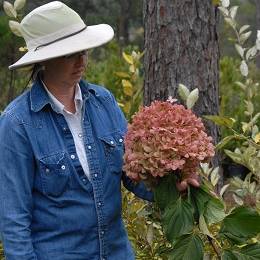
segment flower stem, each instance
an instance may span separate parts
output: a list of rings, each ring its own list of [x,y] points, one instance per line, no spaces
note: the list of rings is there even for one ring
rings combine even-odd
[[[219,248],[214,241],[210,236],[207,236],[207,238],[209,242],[213,248],[215,252],[217,255],[218,259],[221,259],[221,253]]]

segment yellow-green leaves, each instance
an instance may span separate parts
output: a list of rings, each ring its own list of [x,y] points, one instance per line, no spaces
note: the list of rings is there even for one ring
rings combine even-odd
[[[215,5],[219,5],[221,1],[222,0],[212,0],[212,4]]]
[[[181,98],[185,103],[190,93],[189,89],[184,85],[183,84],[179,84],[178,91],[178,93]]]
[[[16,22],[17,21],[10,20],[9,22],[9,26],[11,30],[16,36],[21,37],[22,37],[22,35],[20,29],[20,23]]]
[[[246,77],[247,75],[248,77],[248,71],[249,73],[247,62],[246,64],[245,60],[242,60],[240,67],[240,71],[242,75]]]
[[[259,133],[255,135],[253,139],[255,142],[256,143],[260,143],[260,133]]]
[[[133,57],[132,56],[127,54],[124,52],[123,51],[123,55],[122,53],[124,60],[129,64],[131,65],[135,62],[133,62]]]
[[[243,60],[244,56],[244,50],[241,45],[237,44],[235,44],[235,47],[237,51]]]
[[[221,0],[221,2],[222,6],[226,8],[229,7],[230,3],[230,0]]]
[[[133,86],[129,80],[127,80],[123,79],[122,82],[124,94],[128,96],[132,96],[133,94]]]
[[[19,37],[22,37],[21,28],[20,30],[20,25],[19,20],[20,22],[21,15],[18,14],[17,11],[21,10],[24,6],[26,2],[26,0],[16,0],[13,5],[7,1],[4,1],[3,4],[3,8],[7,16],[11,17],[9,18],[14,18],[17,20],[10,20],[9,23],[9,27],[13,34],[14,34]]]
[[[11,17],[12,18],[17,18],[17,11],[21,10],[25,5],[26,1],[27,0],[17,0],[13,3],[15,4],[13,6],[10,2],[6,1],[3,2],[3,8],[7,16]]]
[[[190,109],[194,106],[197,101],[199,97],[199,92],[197,87],[196,89],[192,90],[187,99],[187,100],[186,104],[188,109]]]
[[[181,84],[179,84],[178,91],[178,93],[181,98],[186,104],[187,108],[190,109],[194,106],[197,101],[199,97],[199,92],[198,88],[195,89],[190,92],[190,91],[185,85]]]
[[[238,6],[234,6],[230,8],[230,15],[232,19],[235,19],[237,12],[237,11],[239,7]]]
[[[115,73],[120,80],[122,88],[122,93],[121,98],[124,100],[119,100],[121,104],[122,109],[128,119],[131,118],[132,114],[137,111],[142,98],[142,89],[143,83],[139,73],[139,70],[142,65],[140,60],[145,53],[137,51],[132,51],[130,55],[124,52],[122,54],[123,59],[127,63],[128,67],[128,71],[120,71]]]
[[[20,10],[25,6],[26,0],[16,0],[14,3],[14,9],[16,10]]]
[[[235,122],[236,121],[232,118],[219,116],[215,116],[207,115],[209,116],[204,116],[204,118],[205,118],[212,121],[216,124],[220,126],[224,126],[230,128],[232,128]]]
[[[12,17],[10,18],[15,18],[17,17],[17,13],[13,5],[10,3],[6,1],[4,1],[3,4],[3,8],[7,16]]]

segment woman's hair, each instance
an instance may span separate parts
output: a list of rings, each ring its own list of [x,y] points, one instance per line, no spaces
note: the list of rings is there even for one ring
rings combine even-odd
[[[37,64],[33,64],[35,65],[33,66],[30,78],[30,81],[34,82],[37,78],[39,73],[43,70],[44,70],[44,66],[40,64],[36,63]]]
[[[44,66],[40,64],[36,63],[36,65],[35,63],[30,71],[30,75],[29,79],[26,84],[24,88],[23,88],[21,93],[25,91],[25,90],[28,86],[31,83],[29,82],[33,82],[38,78],[36,77],[40,76],[40,72],[44,70]]]

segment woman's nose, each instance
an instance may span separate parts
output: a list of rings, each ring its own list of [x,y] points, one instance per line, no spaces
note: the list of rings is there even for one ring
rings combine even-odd
[[[85,65],[87,58],[87,54],[85,53],[79,53],[76,58],[75,61],[76,59],[76,64],[79,65]]]

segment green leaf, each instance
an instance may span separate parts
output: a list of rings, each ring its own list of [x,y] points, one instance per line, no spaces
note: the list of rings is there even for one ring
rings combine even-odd
[[[15,18],[17,17],[17,13],[12,4],[6,1],[4,1],[3,4],[3,8],[7,16],[12,17],[10,18]]]
[[[218,182],[219,178],[220,178],[219,171],[219,167],[217,167],[211,172],[210,176],[210,180],[213,186],[215,187]]]
[[[239,34],[241,34],[245,31],[250,28],[250,25],[245,25],[241,27],[239,31]]]
[[[203,215],[200,215],[199,220],[199,228],[202,233],[212,238],[214,238],[213,236],[208,229],[208,228],[207,224]]]
[[[173,203],[178,199],[180,195],[178,190],[177,189],[175,184],[176,184],[177,177],[173,174],[169,174],[169,175],[162,178],[161,178],[159,183],[156,187],[154,193],[154,197],[155,201],[162,211],[163,210],[167,207],[167,206],[169,203]]]
[[[203,215],[207,224],[211,224],[220,222],[226,215],[224,210],[224,206],[222,202],[217,196],[212,194],[210,191],[208,191],[204,185],[200,185],[202,186],[199,188],[195,188],[191,187],[191,193],[192,201],[196,210],[195,214],[197,222],[201,215]]]
[[[226,117],[218,116],[206,115],[208,116],[202,116],[205,118],[212,121],[216,124],[220,126],[224,126],[230,128],[232,128],[234,123],[234,119]]]
[[[195,209],[195,219],[198,223],[199,219],[200,215],[202,215],[204,212],[207,204],[211,198],[206,190],[204,192],[203,186],[202,186],[198,188],[190,187],[191,195],[191,202],[192,202]]]
[[[173,250],[169,258],[171,260],[202,260],[203,258],[203,243],[200,238],[199,236],[192,234],[190,235],[186,235],[179,238],[176,242],[173,247]]]
[[[240,6],[232,6],[230,9],[230,15],[232,19],[235,19],[237,12],[237,11],[239,7]]]
[[[127,54],[124,52],[122,53],[124,54],[122,54],[125,61],[129,64],[133,65],[133,57],[132,56]]]
[[[247,104],[247,110],[251,116],[254,112],[254,106],[252,102],[250,101],[248,101]]]
[[[199,91],[197,87],[196,89],[192,90],[188,96],[187,99],[186,104],[188,109],[190,109],[194,106],[197,101],[199,97]]]
[[[240,67],[240,71],[242,75],[246,77],[247,76],[248,76],[249,71],[248,66],[245,60],[244,59],[241,63]]]
[[[225,17],[224,19],[228,25],[229,24],[233,29],[236,29],[236,24],[235,20],[232,19],[228,17]]]
[[[186,200],[183,200],[182,197],[178,197],[180,198],[175,202],[170,204],[166,209],[163,215],[163,225],[165,230],[166,236],[169,241],[173,241],[183,235],[190,233],[192,230],[194,225],[193,212],[193,208],[191,204]]]
[[[224,249],[223,254],[221,258],[221,260],[237,260],[236,256],[229,250],[225,250]]]
[[[15,0],[14,5],[14,9],[16,10],[20,10],[25,6],[26,0]]]
[[[124,72],[115,72],[115,75],[121,78],[130,78],[130,75],[128,73]]]
[[[220,4],[220,0],[212,0],[213,5],[219,5]]]
[[[204,216],[207,223],[209,225],[220,222],[221,221],[225,218],[226,214],[225,215],[224,205],[221,200],[217,198],[211,197],[206,206]]]
[[[257,54],[257,50],[256,46],[254,46],[248,50],[246,54],[246,60],[247,60],[252,57],[253,57]]]
[[[179,84],[178,90],[178,94],[179,94],[182,100],[183,101],[185,101],[186,102],[188,97],[190,93],[189,89],[184,85],[183,84]]]
[[[241,44],[244,44],[248,39],[251,35],[252,33],[252,31],[247,32],[242,34],[241,33],[239,37],[240,39]]]
[[[260,232],[260,216],[254,209],[246,207],[240,206],[242,207],[235,208],[230,214],[225,217],[222,223],[220,231],[220,235],[225,237],[234,242],[238,243],[242,243],[246,241],[246,240],[255,236]]]
[[[230,135],[232,136],[227,136],[220,141],[216,146],[216,149],[219,150],[223,148],[225,146],[232,140],[236,138],[234,135]]]
[[[244,50],[242,46],[237,44],[235,44],[235,47],[237,51],[243,60],[244,56]]]
[[[260,258],[260,244],[256,244],[258,243],[250,245],[249,245],[242,248],[241,249],[225,250],[223,255],[222,258],[224,260],[238,260],[236,259],[243,260],[259,260]]]
[[[221,11],[224,16],[228,16],[229,14],[229,10],[227,8],[220,6],[217,8]]]
[[[124,94],[128,96],[132,96],[133,94],[133,88],[132,83],[128,80],[123,79],[122,82]]]
[[[16,36],[21,37],[22,37],[21,31],[20,28],[20,23],[16,22],[17,21],[10,20],[9,22],[9,26],[11,30]]]
[[[227,150],[225,149],[224,151],[226,154],[227,155],[235,162],[242,165],[246,166],[244,162],[243,157],[241,154],[236,153],[229,150]]]
[[[230,6],[230,0],[221,0],[221,2],[222,6],[226,8]]]

